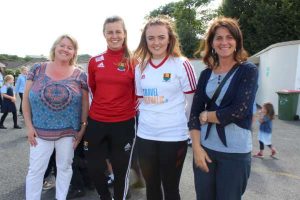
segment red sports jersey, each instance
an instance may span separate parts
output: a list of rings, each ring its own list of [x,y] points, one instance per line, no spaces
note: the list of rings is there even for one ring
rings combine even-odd
[[[134,70],[129,67],[123,57],[124,53],[124,49],[117,51],[113,51],[108,49],[107,51],[97,56],[91,58],[89,62],[88,69],[88,83],[92,93],[93,97],[89,113],[89,117],[97,121],[106,122],[118,122],[127,120],[135,116],[136,111],[135,109],[136,103],[134,83]]]

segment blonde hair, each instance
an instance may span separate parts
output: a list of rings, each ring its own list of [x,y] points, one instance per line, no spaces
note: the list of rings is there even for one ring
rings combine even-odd
[[[10,80],[14,80],[14,79],[13,75],[8,74],[8,76],[7,74],[4,78],[5,83],[9,81]]]
[[[147,64],[149,59],[151,58],[151,53],[149,50],[147,45],[146,34],[147,29],[151,26],[158,25],[164,26],[167,28],[169,37],[169,43],[167,49],[167,55],[171,55],[175,57],[183,56],[181,52],[179,40],[177,35],[175,26],[172,20],[169,16],[164,15],[160,15],[160,16],[149,18],[143,29],[139,44],[134,54],[134,57],[140,61],[141,65],[141,71],[143,71]]]
[[[21,66],[20,69],[22,73],[24,70],[28,70],[28,67],[24,66]]]
[[[55,49],[58,44],[65,38],[69,39],[71,42],[74,48],[74,55],[73,57],[69,62],[70,65],[75,65],[77,61],[78,44],[77,40],[73,37],[67,34],[63,34],[65,35],[62,35],[56,39],[51,48],[50,53],[50,60],[53,61],[54,61],[55,57]]]
[[[218,56],[214,50],[212,46],[213,41],[217,30],[218,28],[223,27],[227,29],[236,41],[236,49],[234,52],[234,60],[239,63],[240,63],[246,60],[248,56],[248,54],[244,48],[243,45],[243,38],[242,33],[239,26],[238,21],[232,18],[224,17],[217,17],[219,18],[215,18],[208,30],[206,34],[205,45],[203,61],[208,67],[209,68],[213,69],[213,68],[218,66],[219,64],[219,60]]]

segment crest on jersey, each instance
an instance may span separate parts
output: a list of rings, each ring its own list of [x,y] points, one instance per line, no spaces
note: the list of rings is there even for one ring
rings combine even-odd
[[[142,74],[141,79],[145,79],[145,74]]]
[[[117,71],[121,71],[124,72],[125,70],[125,64],[124,63],[120,63],[117,68],[119,70]]]
[[[165,82],[169,81],[171,77],[171,73],[164,73],[163,76],[163,81]]]

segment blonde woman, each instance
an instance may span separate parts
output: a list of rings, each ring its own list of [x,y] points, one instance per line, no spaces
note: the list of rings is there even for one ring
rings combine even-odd
[[[67,195],[72,175],[72,162],[74,154],[74,148],[76,148],[83,136],[85,129],[89,105],[88,102],[88,94],[87,77],[86,73],[77,68],[76,64],[78,45],[76,40],[72,37],[68,35],[61,35],[54,43],[51,49],[49,62],[35,64],[28,74],[25,88],[23,104],[23,112],[28,134],[28,141],[30,145],[30,149],[29,170],[26,179],[26,200],[40,200],[43,182],[43,178],[51,155],[55,148],[56,154],[56,164],[57,168],[56,185],[56,200],[65,200]]]

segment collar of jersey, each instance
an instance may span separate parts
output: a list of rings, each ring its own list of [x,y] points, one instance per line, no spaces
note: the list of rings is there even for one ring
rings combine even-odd
[[[107,53],[111,55],[123,55],[124,53],[124,47],[123,47],[119,50],[117,50],[115,51],[108,48],[107,49]]]
[[[157,65],[154,64],[150,58],[150,61],[149,62],[152,67],[157,69],[158,68],[162,66],[166,61],[168,59],[169,55],[168,55]]]

